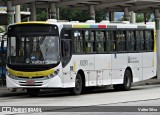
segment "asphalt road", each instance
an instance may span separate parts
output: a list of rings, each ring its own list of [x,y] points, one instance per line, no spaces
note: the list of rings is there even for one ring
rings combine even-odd
[[[55,111],[53,112],[59,112],[59,108],[57,109],[58,106],[61,106],[60,111],[64,111],[71,112],[79,110],[77,111],[82,111],[90,112],[95,111],[96,113],[96,109],[94,107],[92,108],[88,108],[87,111],[82,107],[76,107],[76,108],[73,106],[94,106],[99,107],[102,109],[104,107],[108,107],[117,106],[131,113],[129,114],[133,115],[132,110],[130,111],[130,107],[134,106],[134,108],[133,112],[151,112],[149,111],[145,111],[149,108],[153,108],[152,114],[157,114],[156,109],[159,113],[160,111],[160,85],[156,84],[158,85],[154,85],[138,86],[134,87],[129,91],[115,91],[111,88],[107,89],[97,89],[91,93],[85,94],[84,94],[77,96],[72,95],[66,91],[59,90],[57,91],[52,90],[42,91],[40,95],[37,97],[32,97],[28,96],[25,92],[10,93],[10,92],[2,94],[0,98],[0,106],[18,106],[22,107],[27,106],[31,107],[42,106],[53,106],[47,110],[47,115],[50,114],[54,114],[49,112]],[[102,111],[97,109],[97,113],[98,112]],[[108,112],[112,111],[112,107]],[[84,115],[88,113],[83,113]],[[113,114],[113,112],[110,113]],[[126,113],[127,112],[123,113],[126,114]]]

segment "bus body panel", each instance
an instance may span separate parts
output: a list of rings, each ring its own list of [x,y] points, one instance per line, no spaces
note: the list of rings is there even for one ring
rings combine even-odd
[[[143,80],[149,79],[150,78],[154,76],[154,52],[148,52],[146,53],[147,52],[143,53],[143,61],[142,59],[143,65]]]
[[[89,54],[85,55],[73,55],[74,59],[74,64],[76,67],[75,66],[75,71],[78,72],[79,70],[83,70],[84,74],[85,74],[85,78],[86,86],[96,86],[97,82],[96,79],[97,81],[97,77],[95,69],[95,55],[93,54]]]
[[[102,80],[103,84],[104,85],[111,85],[112,83],[111,69],[107,70],[104,70],[103,73],[103,82]],[[110,63],[110,65],[111,65],[111,64]]]
[[[128,62],[128,67],[130,67],[132,71],[133,81],[134,82],[140,81],[143,80],[142,73],[142,59],[143,61],[142,57],[142,53],[128,53],[128,60],[127,58]]]
[[[111,84],[111,74],[110,76],[111,68],[111,55],[109,54],[96,54],[95,57],[95,70],[97,73],[97,85],[101,86],[102,85],[107,85]]]
[[[124,73],[127,67],[127,63],[128,55],[126,52],[125,54],[123,53],[119,54],[119,53],[115,54],[111,54],[112,58],[112,62],[111,66],[112,72],[112,84],[122,84],[123,83]]]
[[[142,80],[142,68],[131,68],[132,70],[133,82],[143,81]]]

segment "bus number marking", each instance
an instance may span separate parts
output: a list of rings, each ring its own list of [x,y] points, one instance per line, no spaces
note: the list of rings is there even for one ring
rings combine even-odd
[[[128,63],[139,63],[139,61],[136,57],[132,57],[128,56]]]
[[[87,66],[88,64],[88,60],[80,60],[80,66]]]

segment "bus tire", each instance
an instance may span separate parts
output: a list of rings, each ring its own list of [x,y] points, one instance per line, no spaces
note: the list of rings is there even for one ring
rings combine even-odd
[[[27,90],[27,94],[31,96],[31,97],[35,97],[39,94],[40,90],[41,89],[32,88],[28,88]]]
[[[82,91],[82,78],[80,74],[78,73],[75,80],[75,87],[71,89],[71,93],[75,95],[80,95]]]
[[[131,89],[132,77],[131,72],[128,70],[126,70],[124,75],[124,79],[123,84],[121,84],[113,85],[114,89],[114,90],[119,91],[123,90],[121,91],[127,91]]]

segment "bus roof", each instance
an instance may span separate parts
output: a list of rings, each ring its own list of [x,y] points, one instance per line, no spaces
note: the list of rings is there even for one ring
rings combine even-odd
[[[95,23],[95,21],[94,20],[90,20],[85,22],[80,22],[76,21],[66,22],[62,21],[62,22],[55,20],[51,20],[51,19],[47,21],[48,23],[53,24],[59,25],[59,24],[63,25],[64,28],[132,28],[130,29],[134,28],[138,28],[142,29],[149,28],[153,29],[155,28],[155,24],[154,23],[144,24],[137,24],[139,23],[132,24],[127,21],[117,22],[102,21],[99,23]]]
[[[126,22],[122,21],[124,22],[115,22],[103,21],[99,23],[96,23],[93,21],[82,22],[74,21],[69,22],[63,21],[62,22],[60,21],[50,19],[50,20],[45,21],[47,22],[43,21],[36,21],[24,22],[13,24],[14,25],[19,24],[17,25],[22,24],[54,24],[58,26],[62,26],[64,28],[103,28],[101,29],[106,28],[125,28],[123,29],[127,28],[136,29],[136,28],[143,29],[147,28],[149,29],[153,29],[155,28],[155,24],[153,23],[146,24],[138,23],[133,24]]]

